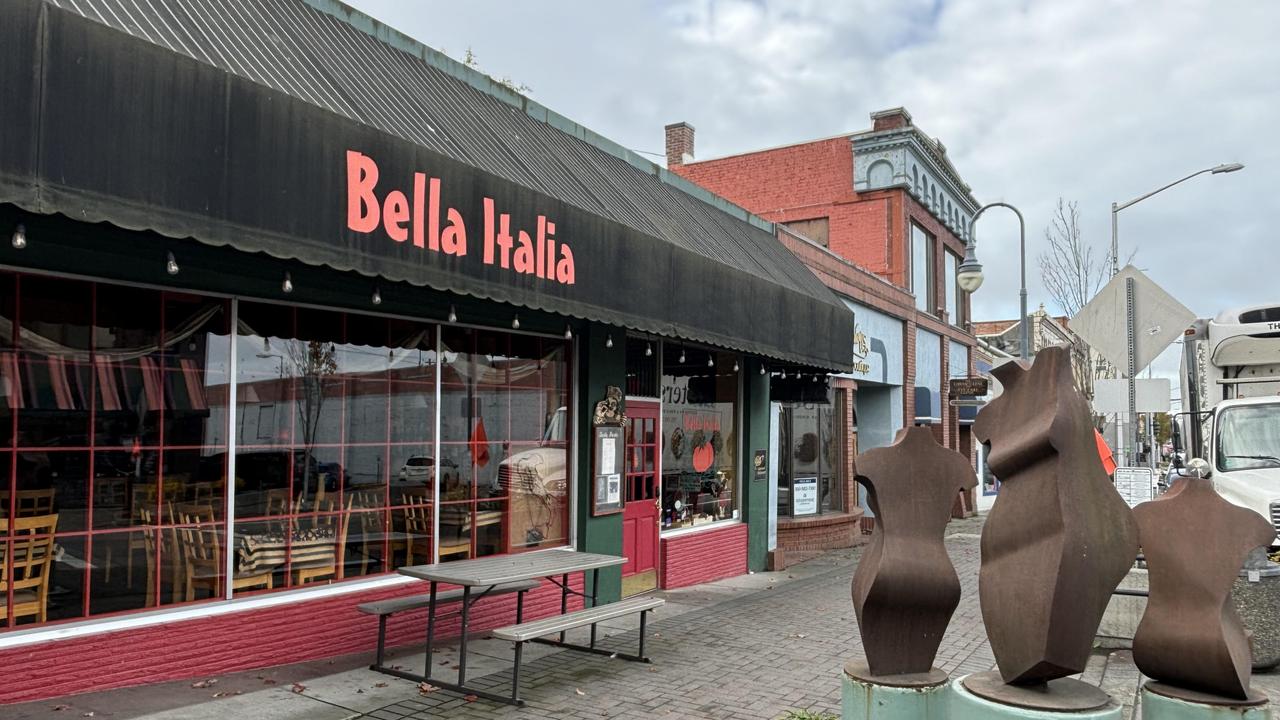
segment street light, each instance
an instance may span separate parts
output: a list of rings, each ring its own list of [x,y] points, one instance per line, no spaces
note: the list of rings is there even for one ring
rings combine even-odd
[[[1244,165],[1240,163],[1227,163],[1200,170],[1127,202],[1120,204],[1113,202],[1111,206],[1112,222],[1111,254],[1112,264],[1112,276],[1118,274],[1118,212],[1183,182],[1203,174],[1221,174],[1234,172],[1243,169]]]
[[[1112,277],[1119,273],[1118,256],[1118,212],[1122,210],[1186,181],[1203,174],[1225,174],[1243,169],[1244,165],[1240,163],[1225,163],[1202,169],[1124,203],[1112,203],[1111,208],[1112,232],[1111,243]],[[1135,395],[1135,359],[1133,355],[1133,342],[1129,341],[1127,349],[1126,374],[1128,381],[1128,417],[1123,424],[1124,432],[1117,434],[1121,445],[1121,456],[1126,465],[1135,464],[1136,428],[1137,417]],[[1133,333],[1134,317],[1131,296],[1127,294],[1126,307],[1127,332]],[[1150,460],[1154,466],[1154,446]],[[1131,433],[1134,438],[1132,442],[1128,438]]]
[[[1004,207],[1014,212],[1018,219],[1020,227],[1020,249],[1021,271],[1020,306],[1020,357],[1025,360],[1030,358],[1029,328],[1027,316],[1025,223],[1019,210],[1013,206],[1003,202],[994,202],[981,207],[970,222],[970,236],[966,247],[965,258],[957,270],[957,284],[968,293],[973,293],[982,286],[984,279],[983,268],[976,258],[976,223],[984,211],[992,207]]]

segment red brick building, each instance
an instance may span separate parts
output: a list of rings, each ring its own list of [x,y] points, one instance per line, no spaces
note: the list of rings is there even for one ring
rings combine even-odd
[[[854,340],[857,357],[871,358],[878,343],[882,350],[877,362],[862,362],[849,376],[833,378],[833,438],[849,438],[837,465],[844,477],[830,483],[843,491],[840,499],[820,488],[821,506],[818,513],[798,513],[788,485],[786,466],[794,463],[785,425],[787,408],[783,407],[779,457],[778,548],[785,550],[852,542],[831,528],[841,514],[849,527],[860,513],[851,461],[858,451],[890,443],[898,428],[912,424],[931,424],[940,442],[971,455],[972,450],[965,410],[948,405],[947,379],[973,374],[974,337],[969,328],[969,298],[956,284],[956,269],[962,260],[972,218],[979,205],[947,156],[945,145],[921,131],[904,108],[872,113],[870,130],[712,159],[695,159],[693,126],[679,122],[665,127],[668,169],[776,223],[784,243],[851,306],[859,323]]]

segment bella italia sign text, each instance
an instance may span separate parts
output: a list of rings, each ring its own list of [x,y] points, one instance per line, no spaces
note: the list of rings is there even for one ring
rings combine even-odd
[[[482,260],[484,264],[566,285],[575,284],[574,256],[569,245],[554,238],[556,224],[542,215],[538,215],[533,233],[517,228],[513,236],[510,214],[497,212],[493,198],[483,197],[483,228],[480,237],[470,236],[462,215],[456,208],[443,206],[441,199],[441,179],[414,172],[412,189],[409,193],[396,189],[390,190],[380,200],[375,193],[379,175],[378,164],[370,157],[349,149],[346,154],[347,206],[347,226],[352,231],[369,234],[382,230],[395,243],[411,242],[413,246],[425,252],[439,252],[460,257],[468,255],[473,249],[469,244],[469,237],[477,239]]]

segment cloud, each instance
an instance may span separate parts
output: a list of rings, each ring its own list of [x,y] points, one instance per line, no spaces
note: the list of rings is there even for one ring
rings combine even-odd
[[[1028,254],[1038,254],[1057,197],[1078,201],[1086,238],[1104,247],[1110,242],[1110,202],[1124,202],[1201,168],[1235,160],[1248,166],[1238,174],[1201,176],[1120,213],[1121,256],[1137,247],[1136,264],[1202,317],[1232,306],[1280,300],[1273,277],[1280,268],[1280,253],[1268,230],[1280,177],[1280,145],[1273,140],[1273,120],[1280,111],[1280,45],[1272,37],[1280,22],[1280,4],[1232,1],[1030,3],[1020,0],[862,1],[675,0],[659,3],[510,3],[487,0],[450,4],[355,0],[353,4],[433,47],[443,47],[456,58],[470,45],[486,70],[530,85],[537,101],[633,149],[661,154],[663,124],[684,119],[697,127],[697,156],[709,157],[866,129],[873,110],[904,104],[922,129],[943,140],[952,159],[980,201],[1004,200],[1019,206],[1027,219]],[[980,256],[990,275],[973,302],[975,319],[1017,316],[1017,228],[1012,217],[992,211],[979,223]],[[1032,308],[1048,300],[1030,259],[1028,283]],[[1157,365],[1162,374],[1176,368],[1176,359]]]

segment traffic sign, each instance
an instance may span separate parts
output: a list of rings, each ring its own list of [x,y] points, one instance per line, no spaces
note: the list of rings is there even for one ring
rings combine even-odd
[[[1129,264],[1110,280],[1070,322],[1070,328],[1116,367],[1122,377],[1127,377],[1128,362],[1126,316],[1126,279],[1134,279],[1134,359],[1135,375],[1148,365],[1197,318],[1194,314],[1139,270]]]

